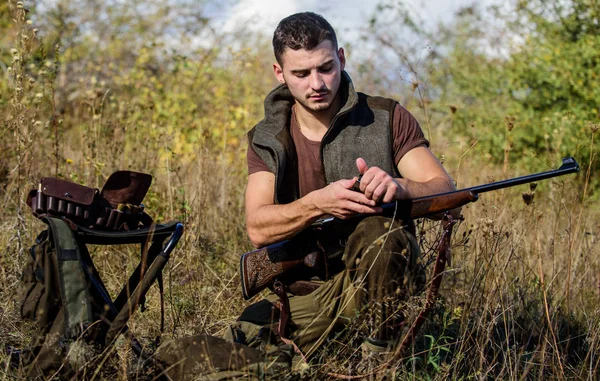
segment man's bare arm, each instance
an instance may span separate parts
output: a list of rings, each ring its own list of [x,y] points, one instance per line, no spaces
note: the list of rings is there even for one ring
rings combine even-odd
[[[426,146],[421,146],[413,149],[404,155],[398,164],[398,169],[403,178],[399,180],[405,191],[401,198],[413,198],[451,191],[456,189],[453,180],[430,150]]]
[[[275,176],[271,173],[262,171],[249,175],[245,198],[246,208],[246,226],[250,240],[255,247],[261,247],[290,238],[306,228],[319,218],[325,215],[331,215],[343,219],[359,213],[381,213],[381,208],[375,206],[375,201],[369,199],[363,194],[351,190],[355,179],[340,180],[325,187],[310,193],[300,199],[288,204],[273,204]]]

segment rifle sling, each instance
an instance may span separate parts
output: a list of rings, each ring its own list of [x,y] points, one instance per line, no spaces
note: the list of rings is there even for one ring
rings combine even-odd
[[[273,291],[280,299],[275,303],[275,307],[279,309],[280,313],[279,312],[278,333],[281,339],[287,339],[286,329],[290,316],[290,309],[289,300],[284,286],[279,280],[275,280],[273,287]]]
[[[451,239],[453,227],[457,220],[453,219],[450,214],[446,214],[443,221],[443,228],[444,230],[437,249],[437,255],[431,282],[426,299],[425,305],[415,320],[410,327],[394,353],[392,361],[396,361],[414,340],[417,333],[426,319],[436,300],[440,287],[446,263],[450,261],[451,247]]]
[[[286,289],[282,282],[276,280],[273,285],[273,292],[280,298],[275,304],[275,308],[279,309],[279,319],[277,328],[279,337],[285,344],[289,345],[293,348],[295,353],[301,357],[306,364],[308,361],[305,355],[295,343],[290,339],[287,336],[286,328],[291,316],[289,301],[286,291]]]

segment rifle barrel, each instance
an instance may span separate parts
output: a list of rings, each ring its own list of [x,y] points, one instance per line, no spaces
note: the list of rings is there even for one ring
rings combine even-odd
[[[579,165],[573,157],[562,158],[562,165],[557,169],[519,177],[499,181],[477,186],[426,196],[420,197],[413,199],[413,203],[437,197],[461,192],[470,191],[477,195],[482,193],[532,182],[546,179],[572,173],[578,172],[580,169]],[[333,217],[326,217],[313,223],[313,226],[318,226],[326,224],[336,219]],[[396,208],[396,202],[392,202],[381,206],[385,210]]]
[[[465,190],[469,190],[475,193],[482,193],[495,190],[518,185],[532,182],[546,179],[572,173],[578,172],[580,168],[578,164],[572,156],[567,158],[563,158],[561,167],[557,169],[543,172],[500,181],[464,189]]]
[[[438,194],[435,195],[416,198],[412,201],[418,201],[433,197],[466,191],[470,191],[477,194],[514,186],[529,183],[563,175],[578,172],[580,168],[574,157],[562,158],[562,165],[557,169],[519,177],[499,181],[481,185]]]

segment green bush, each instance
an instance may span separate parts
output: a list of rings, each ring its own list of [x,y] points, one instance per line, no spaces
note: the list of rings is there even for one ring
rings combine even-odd
[[[441,24],[432,32],[425,29],[426,22],[419,19],[400,1],[385,1],[372,19],[368,38],[382,48],[381,57],[391,57],[391,81],[409,83],[407,102],[414,96],[423,112],[416,112],[431,139],[443,138],[456,151],[449,156],[503,165],[505,174],[509,166],[521,173],[548,169],[558,166],[561,158],[569,155],[574,156],[583,167],[598,170],[600,165],[593,155],[599,144],[593,137],[600,122],[600,56],[597,51],[600,44],[600,11],[594,1],[584,0],[552,1],[523,0],[483,10],[475,4],[462,8],[450,24]],[[597,188],[600,183],[592,178],[592,187]],[[587,176],[579,176],[582,187]],[[439,155],[444,147],[436,147]]]

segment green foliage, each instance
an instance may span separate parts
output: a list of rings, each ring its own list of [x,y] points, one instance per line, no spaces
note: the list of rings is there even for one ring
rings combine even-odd
[[[425,21],[419,19],[400,1],[385,1],[379,8],[383,11],[372,18],[369,38],[384,48],[382,56],[390,62],[396,62],[387,71],[394,74],[391,80],[409,82],[411,96],[400,97],[410,106],[412,98],[416,98],[421,111],[413,112],[419,118],[429,138],[450,141],[457,154],[448,155],[462,160],[474,159],[493,164],[503,164],[505,173],[509,166],[521,172],[543,170],[555,167],[562,157],[573,155],[584,168],[600,169],[600,165],[594,156],[599,144],[593,137],[600,120],[600,54],[599,9],[597,2],[588,0],[549,1],[535,0],[521,0],[483,11],[475,4],[462,8],[451,24],[438,26],[434,32],[424,29]],[[600,183],[592,178],[591,183],[595,189]],[[582,186],[586,179],[580,176]]]
[[[210,242],[220,254],[234,255],[250,248],[242,221],[246,145],[245,134],[262,116],[262,99],[274,84],[262,51],[246,48],[267,45],[249,35],[236,39],[234,48],[229,36],[217,34],[202,16],[200,2],[152,2],[134,5],[111,1],[102,3],[79,0],[61,0],[52,8],[27,9],[23,4],[9,1],[1,4],[0,11],[7,13],[0,30],[0,58],[6,65],[0,85],[0,151],[0,195],[5,201],[5,212],[11,215],[11,240],[18,237],[19,245],[10,246],[21,252],[35,231],[28,231],[26,194],[44,176],[57,176],[90,186],[101,187],[109,174],[118,169],[130,169],[152,174],[155,180],[145,201],[147,211],[159,222],[177,218],[184,222],[191,242]]]
[[[100,3],[83,0],[61,0],[53,7],[36,14],[26,12],[20,2],[21,19],[6,25],[6,31],[13,34],[7,45],[19,40],[22,45],[5,49],[7,60],[19,59],[10,70],[9,81],[0,81],[0,113],[9,121],[2,134],[21,134],[25,147],[36,147],[27,157],[31,171],[23,175],[27,183],[34,184],[41,176],[56,175],[99,187],[111,172],[120,167],[151,173],[155,176],[171,176],[181,183],[180,173],[187,173],[209,156],[214,168],[223,166],[223,175],[243,177],[245,170],[245,134],[262,116],[262,98],[274,83],[267,80],[263,56],[243,45],[258,45],[249,36],[237,42],[237,49],[228,48],[227,37],[216,34],[202,15],[203,2],[153,1],[134,5],[111,1]],[[182,188],[172,192],[174,205],[190,205]],[[4,152],[15,152],[15,140],[3,138]],[[15,155],[0,163],[6,167],[20,161]],[[0,11],[15,14],[16,6],[9,4],[13,9],[3,3]],[[157,199],[164,199],[164,189],[157,194]],[[19,88],[19,98],[9,95]],[[179,215],[184,211],[168,210]]]
[[[498,11],[496,22],[501,24],[501,34],[496,36],[501,42],[499,46],[489,45],[481,46],[482,41],[478,36],[485,35],[485,25],[473,21],[481,16],[476,12],[462,12],[454,31],[445,31],[455,34],[448,54],[437,62],[438,71],[432,81],[442,92],[440,101],[453,107],[452,131],[468,138],[485,157],[497,162],[523,163],[530,169],[549,168],[561,157],[573,155],[586,167],[590,162],[592,151],[599,147],[591,147],[592,124],[597,123],[600,113],[600,82],[597,77],[600,65],[598,22],[599,10],[586,0],[556,1],[550,6],[545,1],[519,1],[514,12],[503,14]],[[474,26],[480,30],[476,33],[468,29]],[[592,166],[599,168],[596,161]],[[493,51],[497,46],[501,51]]]

